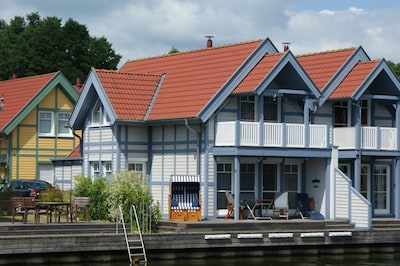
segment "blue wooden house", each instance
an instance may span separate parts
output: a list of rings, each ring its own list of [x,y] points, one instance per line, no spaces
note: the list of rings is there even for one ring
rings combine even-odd
[[[169,190],[171,175],[195,175],[200,177],[202,218],[207,219],[225,216],[227,209],[225,191],[231,191],[235,196],[235,206],[243,199],[270,199],[278,192],[307,192],[314,200],[316,209],[328,219],[348,219],[358,227],[369,228],[372,216],[400,217],[399,185],[400,171],[399,154],[400,100],[400,82],[385,60],[371,60],[362,47],[322,52],[296,56],[288,48],[281,53],[268,38],[265,39],[171,54],[129,61],[119,71],[91,70],[70,119],[71,126],[82,131],[81,155],[83,175],[95,177],[102,176],[111,177],[116,171],[133,170],[147,174],[153,198],[160,203],[162,212],[166,217],[169,211],[170,194]],[[294,199],[289,202],[293,213],[297,207]],[[235,211],[233,219],[239,219],[239,213]]]

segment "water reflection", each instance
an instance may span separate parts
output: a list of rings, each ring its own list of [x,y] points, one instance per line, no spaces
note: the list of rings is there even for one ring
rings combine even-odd
[[[157,266],[161,265],[166,266],[200,266],[204,265],[211,266],[281,266],[283,265],[288,266],[294,265],[299,266],[319,266],[323,265],[330,266],[342,265],[340,266],[353,265],[367,266],[374,265],[386,265],[390,266],[399,265],[398,263],[400,256],[395,253],[382,253],[378,254],[357,254],[335,255],[302,256],[288,256],[280,255],[267,257],[247,258],[219,258],[197,259],[151,261],[147,262],[147,266]],[[104,263],[100,262],[93,262],[81,264],[74,264],[68,263],[69,266],[129,266],[128,257],[126,261],[117,261]],[[46,264],[48,266],[52,265]]]

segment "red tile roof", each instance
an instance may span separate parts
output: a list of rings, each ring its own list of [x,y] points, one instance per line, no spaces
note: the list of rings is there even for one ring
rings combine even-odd
[[[13,79],[0,82],[0,95],[4,97],[5,107],[4,105],[3,111],[0,112],[0,130],[3,130],[6,125],[27,105],[29,104],[34,97],[56,74],[55,72],[46,74],[29,77]]]
[[[330,95],[329,99],[347,98],[351,97],[362,84],[363,82],[368,76],[375,67],[379,64],[379,60],[373,60],[375,61],[360,62],[356,65],[339,85],[334,92]]]
[[[150,113],[149,119],[168,119],[188,117],[195,117],[230,77],[262,41],[258,40],[249,42],[224,46],[203,49],[151,58],[129,61],[119,70],[122,72],[150,73],[160,75],[165,73],[166,75]],[[113,106],[122,109],[127,106]]]
[[[78,145],[69,153],[71,154],[67,155],[67,158],[80,158],[81,156],[81,154],[80,145]]]
[[[149,105],[156,91],[159,82],[162,76],[160,75],[129,73],[125,73],[107,70],[96,70],[96,73],[103,87],[118,118],[124,120],[143,120],[149,107]]]
[[[309,54],[296,56],[297,59],[307,73],[313,81],[317,88],[322,91],[330,80],[338,71],[354,52],[355,52],[356,48],[349,48],[346,49]]]
[[[241,93],[254,91],[258,84],[263,80],[282,57],[285,54],[279,53],[277,54],[269,54],[265,55],[243,80],[234,91],[234,93]]]

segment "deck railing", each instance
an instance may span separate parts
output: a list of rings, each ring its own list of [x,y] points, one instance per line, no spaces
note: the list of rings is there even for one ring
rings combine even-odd
[[[308,135],[306,132],[306,128],[304,124],[286,123],[263,123],[260,129],[260,123],[243,121],[238,122],[232,121],[228,122],[221,122],[217,123],[216,138],[216,146],[247,146],[280,147],[301,147],[324,148],[328,147],[328,127],[325,125],[310,125]]]
[[[357,149],[357,141],[361,142],[360,148],[364,149],[379,150],[397,150],[397,132],[396,128],[382,127],[362,127],[360,136],[357,139],[357,132],[355,127],[351,127],[331,128],[327,125],[315,124],[310,124],[307,128],[304,124],[286,123],[263,123],[243,121],[230,121],[226,122],[217,122],[215,146],[242,146],[265,147],[281,147],[304,148],[328,148],[332,144],[336,146],[341,150],[348,149]]]
[[[361,132],[359,140],[361,144],[359,148],[368,150],[397,150],[397,129],[388,127],[361,127]],[[356,146],[357,140],[357,132],[355,127],[345,127],[341,128],[333,128],[334,141],[334,145],[341,149],[355,149],[359,147]]]

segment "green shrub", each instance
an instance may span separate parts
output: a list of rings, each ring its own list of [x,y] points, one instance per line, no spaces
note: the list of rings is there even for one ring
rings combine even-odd
[[[109,187],[108,196],[108,204],[110,207],[110,218],[114,220],[117,216],[119,206],[121,205],[125,222],[129,222],[130,214],[130,206],[135,205],[139,219],[143,222],[142,228],[150,229],[150,220],[152,227],[158,223],[161,218],[160,208],[158,204],[154,204],[145,176],[138,172],[130,171],[126,171],[115,174]]]
[[[73,196],[82,197],[90,197],[91,199],[90,211],[90,215],[93,220],[108,220],[109,216],[107,201],[107,191],[108,183],[104,177],[100,177],[93,181],[92,177],[87,177],[80,175],[75,177],[75,184],[73,194]]]
[[[63,202],[64,197],[63,196],[63,192],[58,188],[51,188],[41,191],[39,194],[39,200],[45,202]]]

